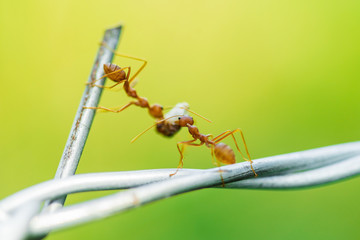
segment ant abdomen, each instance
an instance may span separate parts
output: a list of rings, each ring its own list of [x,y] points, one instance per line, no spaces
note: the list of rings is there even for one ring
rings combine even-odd
[[[156,125],[156,130],[163,135],[168,137],[172,137],[174,135],[181,129],[180,125],[172,124],[170,124],[166,122],[161,122]]]
[[[126,79],[126,75],[125,71],[121,70],[123,71],[116,72],[112,74],[111,73],[115,71],[117,71],[121,69],[118,65],[110,63],[106,64],[103,65],[103,66],[105,74],[110,74],[107,77],[116,82],[118,82],[122,81]]]
[[[214,154],[217,160],[222,163],[227,164],[233,164],[236,162],[235,157],[234,151],[227,145],[223,143],[219,143],[215,145],[214,150]]]

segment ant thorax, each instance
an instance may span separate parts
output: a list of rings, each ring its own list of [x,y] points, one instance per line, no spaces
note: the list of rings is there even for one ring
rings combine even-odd
[[[179,103],[167,113],[165,114],[164,118],[167,119],[167,120],[157,124],[156,127],[158,132],[165,136],[171,137],[172,136],[176,134],[181,128],[179,124],[178,123],[178,116],[187,116],[188,112],[187,109],[189,108],[189,104],[185,102],[181,102],[183,103]]]

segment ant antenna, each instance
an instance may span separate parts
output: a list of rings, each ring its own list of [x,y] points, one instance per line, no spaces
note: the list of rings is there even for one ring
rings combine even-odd
[[[131,143],[135,142],[137,139],[149,130],[158,124],[165,121],[170,119],[174,117],[178,117],[183,116],[185,115],[175,115],[170,117],[169,117],[162,120],[158,121],[154,124],[142,132],[136,136],[131,140]]]
[[[197,113],[189,109],[189,108],[182,107],[180,108],[185,109],[191,113],[201,118],[210,123],[212,123],[212,121]]]

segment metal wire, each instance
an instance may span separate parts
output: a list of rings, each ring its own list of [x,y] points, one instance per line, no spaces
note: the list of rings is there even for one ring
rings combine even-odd
[[[84,92],[78,109],[62,156],[55,177],[55,179],[63,178],[74,175],[80,159],[95,113],[96,111],[84,109],[83,106],[97,106],[102,92],[102,88],[92,87],[88,85]],[[103,76],[104,73],[103,68],[103,64],[111,62],[114,55],[112,51],[101,45],[96,58],[90,75],[88,81],[88,83]],[[111,49],[116,49],[121,31],[121,26],[117,26],[117,27],[106,30],[104,35],[103,42],[107,44]],[[50,212],[62,207],[66,198],[66,194],[60,198],[44,205],[49,205],[44,209]],[[96,83],[99,85],[103,85],[105,81],[105,78]]]
[[[178,194],[208,187],[219,186],[222,182],[218,168],[205,171],[195,172],[188,175],[176,177],[142,186],[108,196],[67,207],[51,214],[44,214],[34,217],[30,224],[30,234],[35,236],[47,232],[81,224],[110,216],[133,208],[141,205]],[[313,150],[271,157],[254,161],[253,166],[259,175],[268,172],[282,174],[292,168],[299,170],[310,167],[314,165],[318,165],[318,161],[322,162],[334,162],[334,157],[329,161],[327,161],[329,152],[341,152],[349,157],[348,160],[339,162],[317,170],[310,170],[302,184],[308,186],[313,177],[316,184],[327,182],[342,178],[359,174],[360,168],[360,159],[359,150],[360,142],[341,145],[337,145],[330,147]],[[253,174],[247,162],[221,167],[222,171],[221,174],[225,183],[242,180],[243,179],[253,178]],[[282,188],[287,187],[287,184],[279,182],[287,179],[281,177],[278,182],[270,177],[269,182],[265,187],[278,185]],[[288,175],[289,187],[293,186],[297,179],[301,179],[301,173]],[[345,163],[341,171],[344,174],[334,174],[329,177],[326,171],[330,169],[332,173],[336,173],[341,163]],[[351,154],[345,153],[343,149],[352,149]],[[261,184],[253,182],[253,186],[261,188]],[[296,187],[303,185],[297,182]],[[263,183],[267,181],[264,177]],[[251,179],[254,181],[260,181],[256,179]],[[357,170],[354,170],[354,163]],[[320,173],[320,177],[316,175]],[[320,157],[323,155],[327,157]]]
[[[53,213],[45,213],[35,216],[30,222],[28,232],[31,236],[40,236],[49,232],[103,218],[132,208],[153,201],[181,193],[208,187],[219,187],[221,180],[219,169],[215,168],[207,170],[181,170],[176,177],[169,177],[169,173],[174,173],[174,169],[151,170],[141,171],[83,174],[62,179],[45,182],[16,193],[0,202],[0,208],[3,212],[11,213],[31,202],[37,202],[67,194],[84,191],[128,188],[137,187],[130,190],[105,197],[66,207]],[[331,182],[356,175],[360,173],[360,142],[354,142],[310,150],[259,159],[254,161],[253,166],[256,172],[263,177],[253,178],[253,174],[247,162],[240,163],[221,167],[221,172],[226,188],[250,188],[259,189],[263,188],[272,189],[285,189],[312,186]]]
[[[29,230],[29,223],[32,217],[37,214],[40,208],[41,202],[39,201],[30,201],[16,209],[11,216],[6,219],[2,219],[0,226],[0,239],[5,240],[10,240],[27,239]]]
[[[253,165],[257,167],[259,162],[264,161],[271,165],[291,159],[291,164],[288,163],[288,169],[270,173],[272,175],[286,174],[279,176],[264,176],[264,172],[259,178],[255,178],[234,182],[226,185],[226,188],[262,188],[279,189],[313,186],[338,180],[358,174],[360,170],[360,142],[355,142],[310,150],[267,158],[255,160]],[[18,192],[4,199],[0,203],[0,210],[4,213],[10,213],[28,202],[35,201],[43,201],[60,197],[68,194],[87,191],[109,190],[134,188],[143,185],[170,179],[169,174],[174,172],[176,169],[159,169],[155,170],[147,170],[123,172],[94,173],[86,174],[81,174],[58,180],[52,180],[38,184]],[[208,170],[186,169],[182,169],[175,177],[187,176],[209,172],[217,172],[217,168]],[[248,163],[239,163],[231,167],[239,167]],[[256,171],[260,172],[266,170],[257,168]],[[297,158],[301,155],[301,159]],[[297,172],[300,170],[304,172]],[[316,169],[312,168],[320,167]]]

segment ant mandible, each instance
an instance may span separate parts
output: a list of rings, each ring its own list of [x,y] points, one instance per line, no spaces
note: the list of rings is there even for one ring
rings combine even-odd
[[[183,166],[184,153],[184,146],[188,145],[191,146],[201,146],[205,144],[211,151],[212,158],[215,165],[219,167],[219,162],[226,164],[232,164],[236,163],[235,155],[231,147],[225,144],[220,142],[222,140],[231,135],[235,143],[237,149],[241,155],[243,159],[249,162],[251,169],[256,177],[258,176],[254,169],[252,165],[253,161],[251,159],[245,140],[242,130],[238,128],[234,130],[228,130],[215,137],[211,134],[205,135],[201,134],[196,126],[194,126],[194,119],[190,116],[171,116],[179,118],[175,121],[180,127],[187,127],[189,132],[193,138],[192,140],[179,142],[177,144],[177,148],[180,154],[180,160],[177,169],[174,173],[170,174],[170,176],[174,176]],[[239,132],[241,136],[246,152],[248,158],[246,158],[240,149],[237,143],[236,139],[234,135],[235,132]],[[144,131],[131,140],[132,144],[136,140],[143,134],[155,125],[154,125]],[[201,143],[194,143],[197,139]],[[214,160],[214,155],[218,162],[216,162]],[[161,121],[160,122],[168,120],[168,118]]]
[[[147,61],[139,58],[126,55],[120,54],[116,52],[110,48],[103,42],[102,45],[112,51],[114,55],[131,59],[141,61],[143,62],[142,66],[138,69],[136,73],[130,78],[131,66],[122,68],[120,66],[111,63],[105,64],[103,66],[105,74],[100,78],[89,83],[93,87],[97,87],[110,89],[124,82],[124,90],[128,96],[136,99],[136,101],[132,101],[116,110],[115,110],[101,106],[97,107],[82,107],[88,109],[100,109],[112,112],[117,113],[121,112],[130,106],[135,105],[143,108],[147,108],[151,116],[157,119],[163,119],[163,108],[161,105],[157,104],[150,105],[147,99],[138,95],[135,89],[131,87],[131,83],[145,67],[147,65]],[[104,78],[107,77],[112,81],[116,82],[113,86],[107,87],[94,84],[99,80]],[[123,70],[127,69],[127,73]]]

